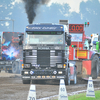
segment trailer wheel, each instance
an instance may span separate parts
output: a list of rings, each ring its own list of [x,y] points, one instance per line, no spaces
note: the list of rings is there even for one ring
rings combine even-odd
[[[12,63],[12,71],[14,74],[18,74],[19,72],[19,62],[15,61]]]
[[[65,81],[67,85],[70,85],[70,68],[68,68],[67,71],[66,80]]]
[[[30,84],[30,80],[22,80],[23,82],[23,84]]]
[[[95,55],[92,60],[92,64],[91,75],[93,79],[96,79],[98,77],[99,71],[99,57],[96,55]]]

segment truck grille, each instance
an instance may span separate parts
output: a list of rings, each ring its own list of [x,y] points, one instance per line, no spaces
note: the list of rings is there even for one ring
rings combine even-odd
[[[50,50],[38,50],[37,53],[37,64],[41,66],[39,67],[49,67],[50,65]]]
[[[23,62],[25,63],[29,63],[27,64],[31,63],[32,66],[37,65],[41,65],[39,66],[43,68],[44,66],[44,68],[49,67],[55,67],[57,63],[64,63],[64,51],[58,50],[27,50],[29,51],[24,51]]]

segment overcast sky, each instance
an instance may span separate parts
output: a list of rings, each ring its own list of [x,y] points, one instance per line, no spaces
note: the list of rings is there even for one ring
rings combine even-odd
[[[65,19],[69,20],[69,23],[78,24],[84,24],[84,23],[89,21],[90,23],[89,27],[85,27],[85,32],[88,36],[89,35],[92,33],[100,33],[100,27],[99,29],[100,19],[100,10],[99,12],[100,6],[100,0],[50,0],[48,4],[44,5],[38,6],[38,9],[36,11],[36,16],[33,22],[34,23],[41,23],[45,22],[54,23],[58,23],[59,21],[59,19]],[[25,9],[24,10],[25,6],[23,2],[22,1],[22,0],[0,0],[0,20],[12,20],[10,21],[0,21],[0,31],[12,31],[13,29],[13,23],[12,18],[14,21],[14,31],[20,32],[24,32],[24,30],[27,24],[29,24],[28,21],[27,15]]]

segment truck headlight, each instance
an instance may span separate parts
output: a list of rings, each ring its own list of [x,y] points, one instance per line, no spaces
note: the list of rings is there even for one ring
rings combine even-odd
[[[62,74],[63,72],[62,71],[58,71],[58,74]]]
[[[22,67],[25,68],[30,68],[30,64],[22,64]]]
[[[61,64],[57,64],[57,68],[63,68],[63,65]]]
[[[24,74],[28,74],[27,70],[26,72],[25,70]]]

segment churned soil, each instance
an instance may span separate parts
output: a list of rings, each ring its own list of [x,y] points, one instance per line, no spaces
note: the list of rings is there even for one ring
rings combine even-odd
[[[29,92],[30,86],[32,84],[22,84],[21,75],[17,74],[19,75],[15,74],[11,74],[2,72],[1,74],[0,72],[0,100],[27,100],[27,97]],[[36,98],[40,100],[42,98],[53,96],[58,95],[59,93],[59,81],[48,81],[42,82],[44,81],[40,81],[32,83],[36,86]],[[78,84],[76,85],[66,85],[67,94],[68,93],[69,93],[77,91],[86,90],[87,88],[87,81],[80,80],[82,79],[80,77],[78,80]],[[100,86],[100,82],[94,82],[94,88],[99,88]],[[54,99],[49,99],[52,100]]]

